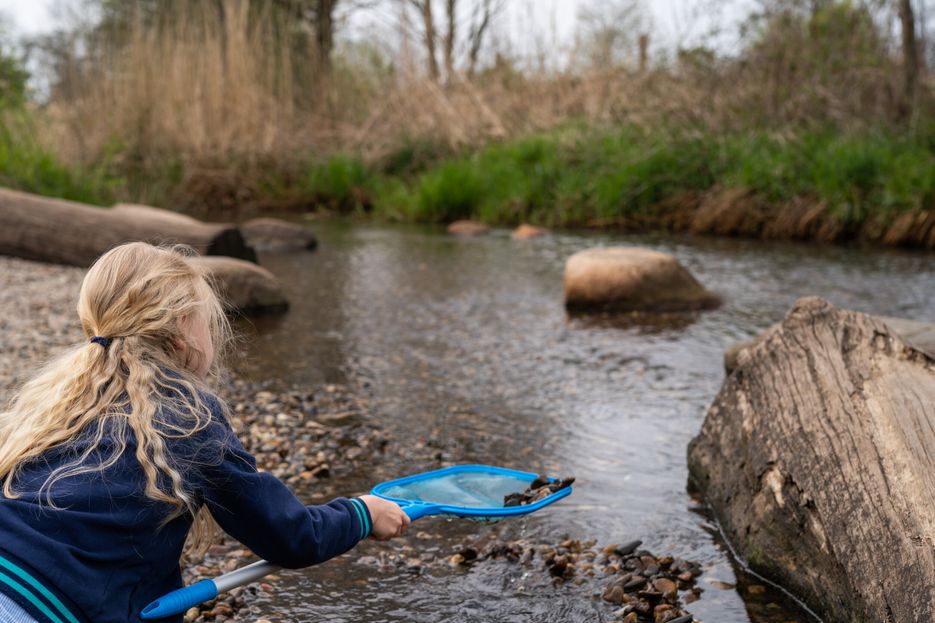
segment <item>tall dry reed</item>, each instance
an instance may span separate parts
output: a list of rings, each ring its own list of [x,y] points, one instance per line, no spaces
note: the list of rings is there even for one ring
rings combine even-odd
[[[133,19],[120,33],[119,45],[112,42],[91,49],[80,87],[50,103],[43,139],[67,161],[85,163],[100,159],[117,141],[119,156],[145,168],[170,158],[181,159],[187,170],[261,161],[286,165],[337,151],[353,151],[367,158],[380,158],[408,140],[424,140],[460,149],[581,121],[598,126],[622,123],[711,130],[804,124],[872,124],[888,117],[898,80],[898,60],[878,29],[848,8],[821,23],[794,16],[780,16],[736,58],[717,58],[706,50],[684,51],[668,66],[641,72],[623,67],[537,73],[517,71],[508,59],[474,78],[443,85],[400,67],[404,59],[377,69],[351,61],[339,63],[332,77],[318,76],[306,39],[294,36],[296,26],[270,2],[227,0],[218,3],[172,0],[160,20]],[[582,67],[582,63],[569,59],[553,66]]]

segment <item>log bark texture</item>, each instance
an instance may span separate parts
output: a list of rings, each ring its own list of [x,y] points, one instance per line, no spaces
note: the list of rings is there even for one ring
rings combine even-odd
[[[756,344],[740,352],[735,370],[726,380],[688,452],[692,483],[704,494],[728,538],[752,568],[792,591],[831,623],[935,621],[935,360],[906,343],[880,318],[835,308],[819,297],[798,300],[783,322]]]
[[[100,255],[116,245],[130,241],[145,241],[153,243],[180,243],[190,245],[202,255],[225,255],[252,261],[256,259],[253,249],[247,246],[238,228],[231,224],[207,223],[169,211],[143,206],[125,206],[109,209],[0,188],[0,254],[34,260],[87,267]]]

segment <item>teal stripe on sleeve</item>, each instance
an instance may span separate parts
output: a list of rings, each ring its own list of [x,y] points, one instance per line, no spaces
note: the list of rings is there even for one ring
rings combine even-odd
[[[369,512],[365,504],[361,500],[360,503],[361,505],[366,527],[365,536],[369,537],[372,532],[372,526],[371,521],[369,517]]]
[[[13,563],[0,556],[0,567],[4,568],[24,581],[40,594],[48,600],[69,623],[80,623],[79,621],[60,600],[27,572]]]
[[[372,526],[368,511],[366,505],[362,500],[359,499],[357,500],[361,507],[361,511],[364,519],[365,529],[365,537],[369,537],[372,531]]]
[[[0,582],[9,586],[15,591],[25,598],[45,615],[48,619],[54,623],[65,623],[45,605],[35,594],[15,580],[0,572]]]
[[[363,528],[363,520],[360,514],[360,509],[355,500],[351,498],[350,502],[353,508],[357,518],[360,525],[360,530],[362,534]],[[359,541],[364,537],[359,536]]]
[[[369,536],[370,531],[369,528],[369,523],[367,519],[367,513],[361,501],[355,498],[351,500],[357,513],[361,528],[361,534],[360,538],[361,540]]]

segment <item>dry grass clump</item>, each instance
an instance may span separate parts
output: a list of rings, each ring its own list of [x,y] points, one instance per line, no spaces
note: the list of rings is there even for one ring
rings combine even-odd
[[[226,0],[220,4],[171,0],[156,17],[143,15],[112,28],[99,30],[69,89],[54,92],[43,137],[68,162],[87,164],[113,152],[143,168],[178,157],[184,165],[214,168],[230,160],[287,162],[340,151],[360,154],[372,161],[392,152],[406,141],[421,140],[458,150],[582,121],[594,126],[628,123],[651,126],[699,127],[709,131],[742,127],[833,124],[845,126],[893,118],[899,77],[898,62],[867,14],[841,3],[809,19],[794,13],[775,15],[738,58],[716,58],[708,49],[684,50],[668,67],[642,71],[622,66],[534,73],[516,71],[509,60],[498,57],[498,64],[473,78],[441,84],[369,48],[340,54],[331,76],[320,76],[308,40],[295,36],[295,23],[272,3]],[[561,65],[579,69],[583,64],[572,58]]]

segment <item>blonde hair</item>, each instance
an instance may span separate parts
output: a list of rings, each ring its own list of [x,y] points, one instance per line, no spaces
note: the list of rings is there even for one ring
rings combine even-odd
[[[91,441],[77,457],[53,471],[42,486],[45,501],[54,508],[53,485],[64,478],[104,470],[113,465],[127,449],[131,435],[135,442],[135,456],[145,475],[145,496],[170,506],[166,522],[187,512],[196,519],[189,545],[206,546],[216,529],[199,510],[197,500],[186,486],[184,469],[168,449],[171,440],[188,437],[209,425],[212,411],[202,397],[207,383],[190,372],[204,366],[206,354],[187,338],[182,323],[200,313],[207,321],[217,354],[208,375],[216,381],[222,352],[230,340],[231,331],[222,304],[205,277],[188,258],[195,253],[186,247],[158,247],[137,241],[119,246],[102,255],[91,267],[82,284],[77,309],[87,340],[53,361],[21,388],[8,409],[0,414],[0,477],[5,497],[15,498],[15,479],[25,464],[43,453],[85,435]],[[106,434],[114,439],[115,450],[102,457],[98,449]],[[89,339],[97,335],[111,340],[105,348]]]

